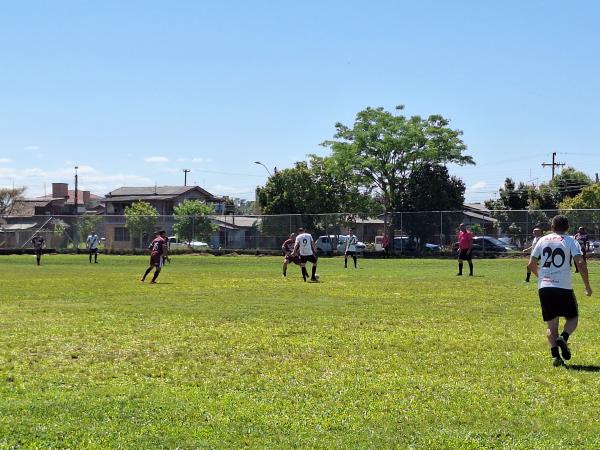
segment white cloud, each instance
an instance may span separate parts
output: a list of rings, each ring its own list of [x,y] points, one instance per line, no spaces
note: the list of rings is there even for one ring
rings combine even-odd
[[[6,164],[11,163],[14,161],[8,158],[0,158],[0,164]]]
[[[51,189],[51,183],[56,182],[67,182],[73,189],[74,181],[74,168],[70,167],[51,170],[40,169],[36,167],[17,170],[13,168],[0,167],[0,185],[24,185],[28,186],[28,195],[34,197],[44,194],[44,185],[47,191]],[[116,188],[123,186],[150,186],[154,184],[153,180],[143,176],[120,173],[103,173],[91,166],[87,165],[83,165],[78,168],[79,181],[79,185],[82,190],[88,190],[95,194],[103,195]]]
[[[483,181],[478,181],[471,186],[470,185],[469,190],[474,191],[482,189],[486,187],[487,187],[487,182]]]
[[[209,163],[213,161],[212,158],[204,158],[198,157],[196,158],[192,158],[192,160],[190,160],[194,163]]]
[[[144,162],[149,163],[157,164],[164,163],[168,162],[169,160],[167,157],[163,156],[153,156],[145,158],[144,157]]]
[[[40,147],[36,145],[31,145],[24,147],[24,150],[32,151],[36,151],[40,149]]]

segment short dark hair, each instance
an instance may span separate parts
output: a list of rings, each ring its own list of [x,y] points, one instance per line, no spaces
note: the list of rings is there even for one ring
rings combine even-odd
[[[304,228],[303,227],[299,227],[298,230],[298,232],[304,232]]]
[[[563,215],[557,215],[552,218],[551,227],[552,225],[552,230],[556,232],[566,232],[569,228],[569,222],[567,217]]]

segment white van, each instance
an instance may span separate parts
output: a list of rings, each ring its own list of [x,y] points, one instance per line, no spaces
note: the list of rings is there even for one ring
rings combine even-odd
[[[346,247],[346,243],[348,239],[348,235],[330,235],[328,236],[321,236],[316,240],[315,244],[317,248],[317,253],[322,254],[331,255],[335,253],[338,254],[344,254]],[[362,242],[356,242],[356,252],[360,253],[364,252],[366,245]]]
[[[198,241],[194,241],[188,242],[181,241],[175,236],[169,236],[168,239],[168,245],[170,249],[174,249],[179,248],[183,249],[204,250],[209,248],[208,244],[203,242]]]

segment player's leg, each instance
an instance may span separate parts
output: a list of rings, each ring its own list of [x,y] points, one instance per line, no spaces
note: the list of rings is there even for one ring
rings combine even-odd
[[[301,256],[301,261],[300,263],[302,275],[304,281],[305,283],[308,276],[308,273],[306,269],[306,263],[303,256],[302,258]]]
[[[458,260],[458,268],[459,270],[457,276],[462,276],[463,268],[462,251],[459,253]]]
[[[157,265],[153,277],[151,281],[151,283],[156,283],[156,279],[157,279],[161,271],[161,266],[159,265]]]
[[[41,250],[36,250],[36,262],[38,266],[42,264],[41,263],[42,250],[40,249]]]
[[[344,268],[347,268],[347,261],[348,255],[346,252],[344,255]]]
[[[560,356],[557,342],[558,332],[559,319],[560,318],[556,317],[546,322],[547,327],[546,334],[547,338],[550,348],[554,366],[559,366],[565,363]]]
[[[144,282],[147,275],[151,272],[154,267],[153,265],[150,265],[146,270],[144,274],[140,280],[140,281]]]
[[[531,271],[527,267],[527,272],[525,282],[530,282]]]
[[[357,256],[354,254],[352,254],[352,256],[354,264],[354,268],[357,268]]]
[[[473,276],[473,265],[471,256],[469,255],[467,262],[468,262],[469,268],[469,276]]]
[[[287,259],[285,259],[283,264],[282,273],[283,271],[283,276],[286,277],[287,273],[287,269],[288,263]]]
[[[97,247],[94,251],[94,263],[95,263],[99,262],[97,261],[98,255],[98,251]]]
[[[312,266],[311,281],[318,281],[316,277],[317,268],[317,264],[318,260],[315,256],[313,256],[311,261],[313,265]]]
[[[92,257],[93,251],[90,247],[89,252],[89,263],[92,263]]]

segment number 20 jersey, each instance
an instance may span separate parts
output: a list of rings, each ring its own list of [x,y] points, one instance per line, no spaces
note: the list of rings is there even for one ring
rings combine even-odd
[[[570,236],[553,233],[540,238],[533,250],[531,256],[539,260],[539,266],[538,289],[551,287],[572,290],[571,267],[570,262],[572,257],[582,255],[580,247],[576,240]]]

